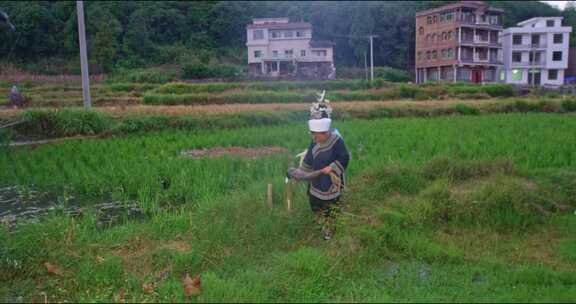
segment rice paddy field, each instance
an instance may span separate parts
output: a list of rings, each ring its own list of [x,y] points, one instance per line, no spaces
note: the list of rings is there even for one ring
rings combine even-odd
[[[52,206],[39,217],[5,222],[0,233],[0,302],[383,302],[388,301],[437,302],[573,302],[576,298],[576,141],[576,121],[572,114],[517,113],[511,114],[336,121],[336,127],[342,135],[352,156],[348,171],[348,183],[334,239],[324,242],[307,203],[305,184],[296,184],[294,210],[286,211],[284,178],[287,168],[297,162],[294,156],[306,148],[311,139],[304,123],[227,129],[165,130],[31,147],[0,147],[0,199],[20,208]],[[255,148],[284,147],[288,152],[253,158],[229,156],[196,159],[183,155],[183,150],[238,147]],[[102,221],[102,203],[133,208],[121,210],[115,221]],[[201,277],[201,288],[192,293],[185,275]],[[273,209],[266,204],[267,184],[273,186]],[[1,214],[11,214],[15,210],[0,210]],[[139,210],[137,216],[125,210]]]

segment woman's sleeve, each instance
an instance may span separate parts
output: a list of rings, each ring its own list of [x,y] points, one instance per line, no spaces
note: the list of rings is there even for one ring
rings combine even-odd
[[[312,154],[313,144],[310,144],[310,146],[308,148],[305,156],[301,166],[301,169],[308,172],[313,171],[313,158]]]
[[[339,175],[343,174],[347,167],[350,158],[349,153],[342,139],[339,139],[337,143],[334,145],[335,159],[330,165],[335,172]]]

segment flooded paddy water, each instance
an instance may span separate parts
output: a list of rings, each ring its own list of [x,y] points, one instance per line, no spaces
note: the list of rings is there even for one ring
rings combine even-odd
[[[128,219],[143,219],[148,217],[136,202],[127,202],[113,201],[95,202],[92,200],[81,199],[67,194],[60,196],[55,195],[48,192],[39,191],[33,188],[20,186],[9,186],[5,187],[0,187],[0,222],[12,229],[19,223],[41,220],[42,217],[50,214],[50,213],[69,216],[78,217],[88,213],[95,213],[97,220],[96,225],[99,227],[105,227],[119,224]]]

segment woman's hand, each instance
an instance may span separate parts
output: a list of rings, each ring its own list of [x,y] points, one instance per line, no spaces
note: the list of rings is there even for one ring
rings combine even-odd
[[[333,170],[332,167],[328,166],[322,169],[322,173],[326,174],[330,174]]]

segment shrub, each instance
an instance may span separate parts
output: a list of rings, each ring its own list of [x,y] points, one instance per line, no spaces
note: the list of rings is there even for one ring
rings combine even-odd
[[[560,110],[555,104],[548,100],[542,100],[538,102],[536,106],[540,112],[546,112],[550,113],[552,112],[556,112]]]
[[[567,112],[575,112],[576,110],[576,100],[563,100],[561,104],[562,109]]]
[[[479,110],[477,109],[464,104],[457,104],[454,108],[457,112],[463,115],[477,115],[479,114]]]
[[[403,85],[405,84],[398,86],[398,95],[402,98],[407,98],[414,99],[417,93],[422,91],[421,89],[415,86],[409,85]]]
[[[406,82],[410,81],[410,76],[408,72],[404,70],[397,69],[389,67],[374,67],[374,77],[382,79],[385,81],[394,82]],[[336,72],[336,76],[341,79],[366,79],[366,72],[364,68],[346,67],[337,67]]]
[[[187,64],[182,67],[181,76],[184,79],[196,79],[219,78],[225,78],[229,79],[234,78],[240,75],[241,71],[239,68],[233,65],[224,64],[214,65],[208,65],[200,63],[195,64]]]
[[[187,64],[182,67],[182,70],[181,77],[185,79],[201,79],[214,77],[211,70],[206,64],[202,64],[200,63],[198,64]]]
[[[28,110],[23,113],[22,117],[26,122],[16,126],[16,131],[21,134],[51,137],[56,137],[80,135],[93,135],[101,133],[111,127],[112,123],[110,117],[99,112],[93,111],[66,109],[61,110]]]
[[[521,112],[539,111],[538,110],[538,106],[535,104],[529,103],[523,100],[516,100],[513,104],[506,107],[508,111]]]
[[[111,84],[118,83],[156,83],[160,84],[169,82],[176,76],[172,73],[164,71],[150,70],[124,70],[122,69],[115,72],[105,80]]]
[[[483,91],[492,97],[510,97],[514,96],[514,90],[512,86],[507,84],[495,84],[491,85],[486,85],[482,87]]]

